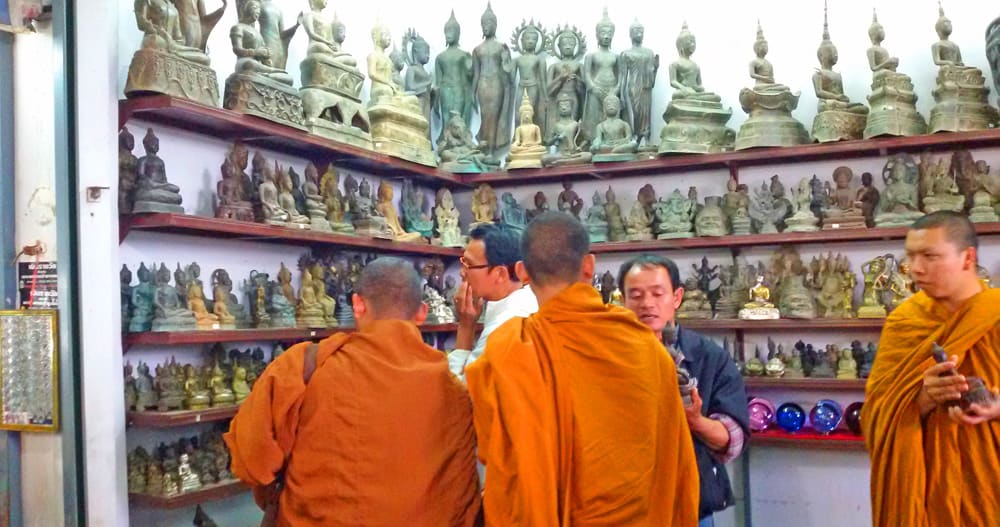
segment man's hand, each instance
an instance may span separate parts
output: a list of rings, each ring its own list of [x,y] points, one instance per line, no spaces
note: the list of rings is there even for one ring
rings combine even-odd
[[[465,325],[474,326],[481,316],[484,304],[484,300],[473,295],[471,288],[468,283],[463,281],[460,285],[456,294],[455,301],[459,325]]]
[[[703,402],[697,388],[693,388],[690,394],[691,400],[691,404],[684,408],[685,416],[690,428],[693,430],[700,424],[700,420],[705,418],[701,413]]]
[[[960,400],[963,394],[969,390],[965,376],[958,374],[954,371],[958,360],[957,356],[952,356],[949,361],[936,364],[926,370],[923,376],[923,385],[917,399],[921,415],[925,416],[936,407],[945,405],[950,402]]]
[[[959,407],[952,407],[948,409],[949,417],[953,420],[961,424],[972,426],[995,419],[1000,419],[1000,394],[995,386],[991,391],[993,395],[993,402],[986,404],[972,404],[965,410]]]

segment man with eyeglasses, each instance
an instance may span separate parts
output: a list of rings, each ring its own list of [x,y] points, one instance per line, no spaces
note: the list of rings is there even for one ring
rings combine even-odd
[[[519,280],[515,272],[515,264],[521,260],[520,232],[505,225],[484,224],[477,227],[470,232],[470,240],[460,260],[462,281],[455,298],[459,326],[456,337],[456,348],[448,356],[451,371],[464,382],[466,367],[480,357],[485,349],[487,339],[490,334],[508,320],[515,317],[526,317],[538,311],[537,301],[532,290]],[[482,332],[476,340],[476,325],[486,305]]]

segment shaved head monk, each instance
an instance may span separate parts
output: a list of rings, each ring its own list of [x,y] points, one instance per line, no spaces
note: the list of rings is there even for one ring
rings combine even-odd
[[[473,401],[480,459],[486,466],[484,503],[486,526],[523,527],[657,526],[694,527],[698,522],[699,485],[697,464],[679,390],[674,362],[651,331],[626,309],[603,304],[600,294],[591,286],[595,262],[589,251],[588,235],[579,221],[564,212],[547,212],[533,219],[522,236],[522,261],[515,268],[522,281],[529,284],[538,299],[539,312],[527,318],[513,318],[490,335],[482,358],[466,368],[466,378]]]
[[[906,256],[914,283],[922,289],[893,311],[884,325],[876,359],[866,389],[866,398],[861,419],[871,460],[871,488],[874,526],[879,527],[953,527],[997,524],[1000,513],[1000,404],[955,406],[969,389],[968,376],[980,377],[991,388],[1000,384],[1000,289],[985,289],[977,274],[977,239],[972,223],[963,215],[952,212],[935,212],[914,222],[905,241]],[[935,342],[944,348],[948,360],[937,364],[931,351]]]
[[[280,527],[441,526],[472,526],[480,507],[471,402],[463,385],[450,373],[445,355],[423,343],[418,326],[426,316],[420,277],[408,261],[384,256],[368,264],[361,273],[352,301],[358,332],[337,334],[315,345],[305,343],[293,346],[267,367],[231,424],[225,439],[231,453],[233,473],[252,487],[259,505],[273,515],[274,494],[278,494],[275,524]]]

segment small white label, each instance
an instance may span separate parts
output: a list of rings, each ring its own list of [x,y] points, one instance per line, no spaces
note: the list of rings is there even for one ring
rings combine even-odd
[[[836,223],[835,223],[830,227],[833,229],[838,229],[840,228],[840,224]]]
[[[212,326],[213,331],[214,330],[217,330],[221,328],[220,324],[216,323],[215,322]]]
[[[311,330],[309,336],[312,337],[316,336],[316,332]]]
[[[202,414],[198,413],[195,418],[195,422],[197,423],[201,422],[202,418]]]

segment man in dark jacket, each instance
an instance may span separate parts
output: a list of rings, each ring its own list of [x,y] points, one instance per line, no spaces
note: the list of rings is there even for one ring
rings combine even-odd
[[[618,283],[624,295],[625,307],[631,310],[663,340],[673,340],[673,345],[665,341],[681,375],[687,372],[698,381],[690,396],[691,403],[685,408],[687,421],[692,432],[700,477],[700,527],[713,527],[713,513],[734,505],[734,497],[725,465],[741,454],[749,437],[749,420],[744,382],[731,357],[715,342],[693,331],[675,326],[674,315],[682,301],[684,292],[676,264],[669,259],[651,254],[642,254],[624,263],[619,270]]]

